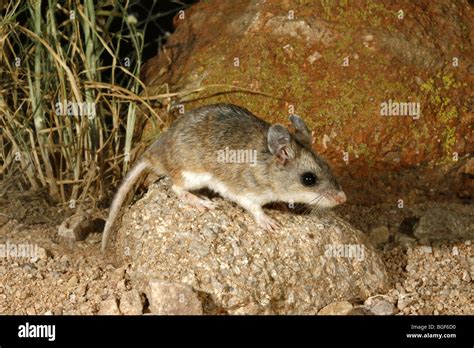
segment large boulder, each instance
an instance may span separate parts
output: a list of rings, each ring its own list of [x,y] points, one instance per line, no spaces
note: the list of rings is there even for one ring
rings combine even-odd
[[[332,212],[304,214],[298,214],[283,210],[269,209],[269,214],[284,226],[273,234],[257,228],[251,216],[236,205],[217,197],[218,208],[203,213],[179,201],[170,188],[169,181],[165,179],[151,186],[146,195],[126,210],[117,230],[116,243],[112,244],[118,260],[130,264],[129,273],[136,289],[145,293],[149,292],[150,284],[159,280],[191,287],[202,299],[204,313],[258,314],[316,314],[322,307],[339,300],[360,301],[387,288],[387,276],[380,258],[363,233],[355,229]]]
[[[201,93],[178,97],[173,102],[184,103],[187,110],[203,104],[225,101],[243,106],[272,122],[287,122],[287,114],[293,111],[303,116],[315,133],[316,139],[314,147],[335,166],[360,176],[372,172],[420,165],[453,164],[459,157],[474,150],[474,134],[471,127],[474,120],[472,89],[474,65],[471,59],[474,55],[472,40],[474,7],[466,0],[448,2],[425,0],[416,1],[396,0],[368,1],[276,1],[252,0],[232,1],[209,0],[197,3],[175,17],[176,30],[170,37],[162,53],[148,61],[143,70],[148,96],[168,91],[185,92],[204,87]],[[418,115],[395,116],[397,109],[402,114],[403,105],[398,103],[420,103]],[[235,89],[229,93],[221,93],[232,90],[224,85],[248,89],[244,91]],[[382,111],[389,105],[392,112],[387,115]],[[273,98],[256,93],[251,91],[268,93]]]

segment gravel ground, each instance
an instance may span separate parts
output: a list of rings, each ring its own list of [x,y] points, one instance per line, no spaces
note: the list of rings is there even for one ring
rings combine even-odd
[[[449,314],[470,315],[474,314],[473,290],[474,260],[471,241],[455,243],[449,243],[432,246],[425,246],[419,245],[405,249],[401,247],[396,247],[383,253],[384,262],[393,284],[393,288],[387,293],[396,307],[397,314],[419,314],[428,315]]]
[[[133,292],[127,272],[127,266],[118,267],[112,264],[112,255],[100,253],[100,234],[92,232],[84,242],[66,243],[57,238],[57,227],[48,227],[44,225],[23,225],[15,220],[9,220],[0,227],[0,246],[8,243],[38,245],[39,257],[33,259],[0,257],[0,314],[70,314],[131,313],[127,308],[127,300]],[[399,214],[384,207],[379,208],[388,212],[383,217],[377,210],[353,206],[338,211],[351,221],[351,216],[362,216],[358,221],[354,219],[354,225],[370,233],[372,227],[383,221],[390,221],[387,240],[380,243],[378,247],[386,266],[392,286],[388,292],[378,297],[393,305],[393,314],[405,315],[428,314],[474,314],[473,291],[474,267],[474,258],[471,241],[439,242],[423,245],[414,239],[394,231],[391,227],[408,215],[404,212]],[[142,295],[140,312],[148,313],[147,302]],[[364,303],[369,306],[377,296],[373,296]],[[355,308],[363,304],[354,303]],[[372,220],[368,218],[364,214],[372,216]]]
[[[125,268],[115,267],[99,251],[100,234],[92,234],[83,242],[78,242],[71,245],[64,245],[56,242],[57,228],[45,227],[41,225],[25,228],[17,222],[11,221],[0,228],[0,243],[30,244],[39,246],[41,255],[37,260],[26,259],[0,258],[0,313],[5,314],[94,314],[98,312],[103,301],[110,299],[120,299],[128,289]]]

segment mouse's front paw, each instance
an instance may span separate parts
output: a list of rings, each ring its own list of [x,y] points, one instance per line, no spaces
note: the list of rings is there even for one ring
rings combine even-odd
[[[267,215],[266,214],[263,214],[256,216],[256,221],[259,226],[270,232],[274,232],[278,230],[281,227],[277,221],[271,218]]]

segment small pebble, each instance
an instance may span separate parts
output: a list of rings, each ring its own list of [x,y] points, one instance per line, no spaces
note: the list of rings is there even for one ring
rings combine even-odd
[[[430,246],[422,246],[421,249],[422,252],[427,254],[431,254],[432,252],[432,247]]]

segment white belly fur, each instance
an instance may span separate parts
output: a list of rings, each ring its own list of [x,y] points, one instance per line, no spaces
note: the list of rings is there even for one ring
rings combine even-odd
[[[255,204],[260,206],[269,202],[277,200],[276,198],[272,193],[268,192],[259,195],[246,193],[243,192],[239,194],[230,190],[228,186],[216,178],[211,174],[206,172],[202,173],[183,171],[182,176],[184,180],[184,189],[189,190],[199,190],[197,189],[207,188],[219,194],[224,198],[235,202],[245,207]]]

